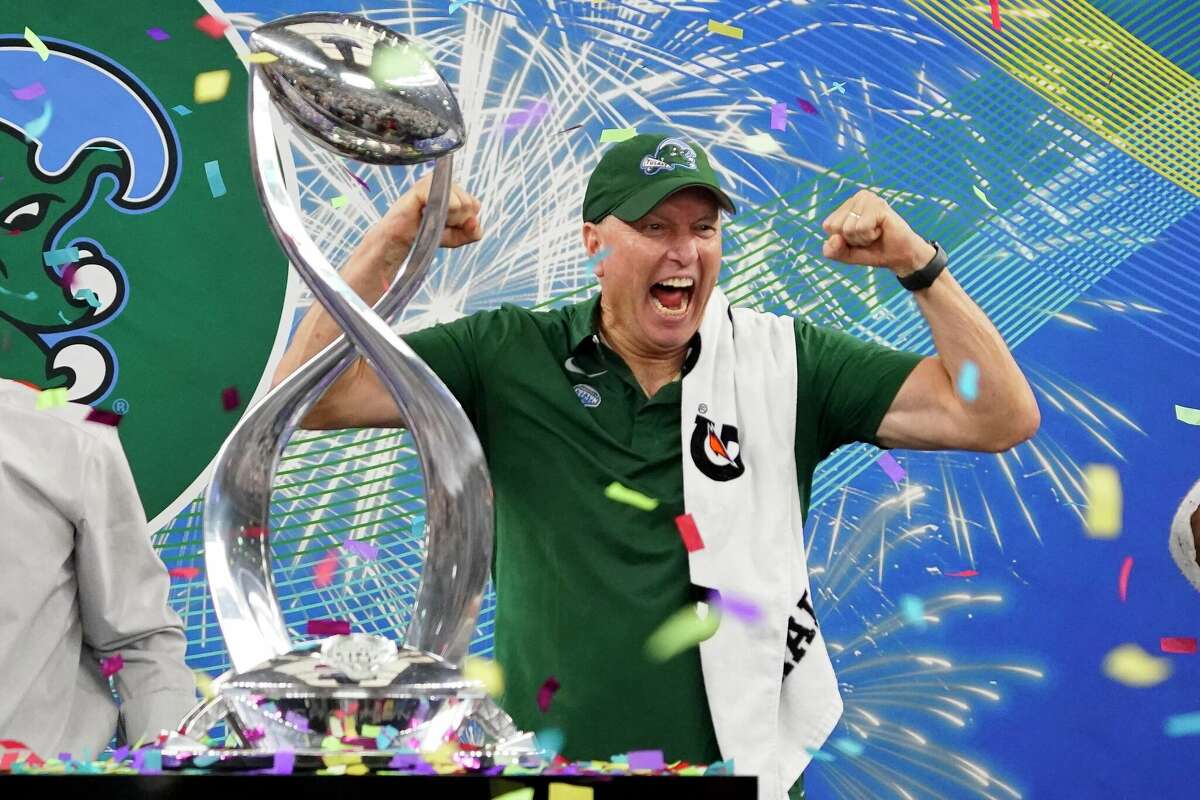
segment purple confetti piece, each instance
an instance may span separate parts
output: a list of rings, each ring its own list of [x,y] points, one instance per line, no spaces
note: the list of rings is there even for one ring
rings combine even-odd
[[[348,539],[345,543],[345,548],[350,551],[359,556],[365,560],[373,561],[377,559],[379,550],[377,546],[372,545],[366,542],[354,539]]]
[[[307,717],[294,711],[288,711],[285,715],[285,722],[300,731],[309,731],[310,729]]]
[[[745,622],[753,624],[761,620],[762,616],[762,610],[758,605],[749,600],[721,593],[715,590],[710,593],[709,602],[723,613],[727,613]]]
[[[40,82],[35,82],[26,86],[12,89],[11,92],[16,99],[26,101],[35,99],[41,96],[45,93],[45,86]]]
[[[817,108],[810,102],[800,98],[796,98],[798,104],[801,110],[810,114],[818,114]]]
[[[146,33],[148,36],[156,41],[163,41],[168,40],[172,37],[162,29],[157,27],[147,29]]]
[[[144,750],[138,750],[133,752],[133,760],[132,767],[140,773],[144,765],[146,755]]]
[[[771,129],[781,131],[786,129],[787,103],[777,103],[771,106]]]
[[[128,755],[130,751],[129,746],[121,746],[113,752],[112,757],[113,761],[119,762],[123,761]]]
[[[366,181],[364,180],[348,168],[344,167],[347,172],[366,192],[370,193],[370,188]]]
[[[505,125],[506,131],[510,131],[520,127],[531,125],[535,125],[543,119],[550,110],[550,104],[544,100],[539,100],[527,110],[515,112],[510,115]]]
[[[905,479],[906,473],[902,466],[896,460],[890,452],[885,452],[879,457],[878,462],[884,471],[894,482],[899,483]]]
[[[663,754],[661,750],[645,750],[643,751],[630,751],[628,754],[628,764],[630,770],[661,770],[665,768]]]
[[[269,774],[278,775],[289,775],[293,772],[295,760],[295,755],[293,751],[287,750],[280,750],[274,754],[273,766]]]

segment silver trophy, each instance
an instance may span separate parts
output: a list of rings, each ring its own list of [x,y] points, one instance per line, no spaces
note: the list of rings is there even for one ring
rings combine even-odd
[[[257,28],[249,37],[252,51],[272,54],[276,60],[251,65],[250,119],[251,149],[258,191],[274,233],[311,292],[346,332],[249,409],[219,451],[204,503],[205,560],[216,613],[234,668],[214,681],[215,695],[193,710],[163,748],[176,755],[200,753],[196,737],[223,721],[239,752],[263,754],[284,749],[320,757],[322,743],[349,715],[360,725],[389,726],[399,733],[391,747],[430,750],[453,738],[476,745],[489,761],[511,763],[536,754],[531,735],[521,733],[477,681],[464,679],[461,669],[484,594],[493,545],[492,489],[481,446],[469,420],[443,383],[389,327],[418,289],[438,246],[447,215],[454,151],[465,142],[463,118],[451,89],[423,50],[404,36],[360,17],[319,12],[287,17]],[[415,440],[424,474],[427,507],[426,560],[404,646],[374,634],[335,635],[309,647],[295,647],[286,628],[272,578],[269,515],[272,480],[291,432],[328,387],[361,353],[390,392]],[[340,155],[385,166],[435,161],[430,196],[411,253],[373,311],[343,281],[306,232],[285,188],[273,131],[272,102],[296,128]]]

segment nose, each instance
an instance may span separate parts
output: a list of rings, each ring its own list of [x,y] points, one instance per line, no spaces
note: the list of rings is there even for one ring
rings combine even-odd
[[[699,250],[696,236],[690,231],[686,231],[673,238],[667,253],[668,260],[676,261],[685,266],[696,263],[699,257]]]

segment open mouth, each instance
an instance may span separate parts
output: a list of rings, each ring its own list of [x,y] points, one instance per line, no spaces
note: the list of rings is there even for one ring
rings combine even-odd
[[[674,277],[655,284],[649,289],[653,305],[658,313],[669,318],[676,318],[684,316],[688,310],[694,289],[694,279],[687,277]]]

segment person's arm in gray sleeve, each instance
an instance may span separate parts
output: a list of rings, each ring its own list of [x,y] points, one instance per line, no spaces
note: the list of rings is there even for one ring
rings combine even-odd
[[[1176,565],[1193,586],[1200,591],[1200,529],[1200,480],[1192,488],[1176,511],[1172,524],[1169,548]]]
[[[186,639],[180,618],[168,605],[169,575],[151,544],[148,527],[134,481],[115,430],[98,426],[83,454],[80,518],[76,520],[75,558],[83,639],[99,660],[120,654],[125,665],[113,676],[121,701],[121,713],[127,738],[132,743],[143,737],[150,739],[163,729],[174,730],[196,701],[194,676],[185,663]]]

